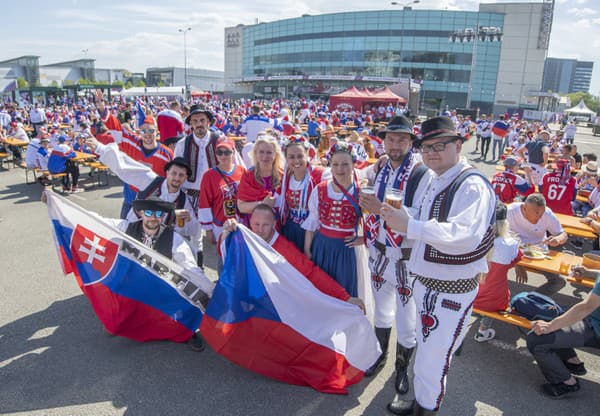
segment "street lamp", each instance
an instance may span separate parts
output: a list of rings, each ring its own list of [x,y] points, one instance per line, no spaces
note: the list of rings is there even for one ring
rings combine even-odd
[[[187,75],[187,50],[186,35],[188,31],[191,31],[191,27],[189,27],[185,29],[178,29],[179,32],[183,33],[184,45],[184,76],[185,90],[186,100],[189,96],[188,80]]]
[[[400,77],[402,77],[403,58],[404,38],[405,20],[405,16],[404,12],[411,9],[409,5],[420,3],[420,0],[414,0],[409,2],[391,2],[390,4],[394,6],[400,6],[403,8],[401,28],[401,41],[402,41],[399,53],[400,68],[399,69]]]
[[[501,42],[503,34],[502,28],[496,27],[481,26],[478,24],[475,29],[469,28],[459,29],[450,34],[449,39],[450,42],[455,43],[459,41],[460,43],[467,42],[473,42],[472,61],[469,76],[468,92],[467,99],[466,108],[470,110],[472,97],[472,83],[473,73],[476,63],[477,46],[479,42],[484,42],[488,41],[491,42],[496,41]]]

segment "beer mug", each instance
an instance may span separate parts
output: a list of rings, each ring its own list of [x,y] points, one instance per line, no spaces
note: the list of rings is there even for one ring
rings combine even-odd
[[[561,252],[559,271],[559,274],[567,276],[570,275],[571,267],[572,265],[576,265],[575,263],[577,258],[574,252],[566,250]]]
[[[402,205],[402,193],[396,189],[388,188],[386,190],[385,198],[385,202],[389,205],[397,209],[400,209]]]
[[[361,194],[371,196],[375,196],[375,189],[373,186],[365,185],[360,188],[360,192]],[[364,213],[366,215],[370,213],[366,210],[363,210],[363,215]]]
[[[180,228],[185,226],[185,215],[184,217],[186,210],[184,209],[177,209],[176,211],[175,209],[176,223],[177,227],[181,227]]]

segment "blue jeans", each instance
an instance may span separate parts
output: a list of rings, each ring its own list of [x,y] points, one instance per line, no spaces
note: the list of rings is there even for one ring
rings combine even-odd
[[[503,146],[503,139],[497,139],[493,138],[492,141],[492,159],[495,160],[499,158],[503,153],[502,144]],[[496,156],[496,146],[498,149],[498,156]]]

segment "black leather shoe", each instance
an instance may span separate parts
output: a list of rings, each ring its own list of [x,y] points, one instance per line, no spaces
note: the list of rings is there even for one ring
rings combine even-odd
[[[387,406],[388,411],[396,415],[405,416],[409,416],[413,414],[415,404],[415,400],[402,400],[398,394],[396,394],[392,402],[390,402]]]
[[[202,338],[199,333],[196,332],[189,341],[190,348],[194,351],[197,352],[202,352],[205,348],[205,344]]]
[[[553,399],[560,399],[572,393],[579,391],[580,389],[579,381],[576,378],[576,383],[573,385],[568,385],[562,382],[555,384],[551,384],[549,383],[542,385],[542,393],[546,396]]]

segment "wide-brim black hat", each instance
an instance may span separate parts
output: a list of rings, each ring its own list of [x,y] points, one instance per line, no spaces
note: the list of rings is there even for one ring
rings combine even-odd
[[[413,123],[407,117],[403,116],[397,116],[392,118],[386,127],[382,130],[380,130],[377,134],[379,138],[384,139],[387,132],[404,133],[410,134],[413,140],[417,138],[413,131]]]
[[[170,167],[174,165],[179,166],[185,168],[187,173],[188,177],[192,176],[192,170],[189,164],[183,157],[176,157],[165,165],[164,168],[165,174],[170,168]]]
[[[190,109],[189,115],[185,118],[185,123],[189,125],[191,116],[198,113],[203,113],[208,117],[211,124],[212,124],[214,120],[214,116],[211,111],[210,111],[200,104],[194,104]]]
[[[154,196],[144,199],[136,199],[132,203],[134,210],[151,210],[156,211],[171,212],[175,210],[175,204],[171,202],[166,201]]]
[[[450,118],[443,116],[435,117],[425,120],[421,125],[421,135],[420,142],[441,137],[455,137],[462,140],[463,139],[458,133],[453,122]]]

